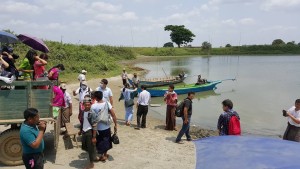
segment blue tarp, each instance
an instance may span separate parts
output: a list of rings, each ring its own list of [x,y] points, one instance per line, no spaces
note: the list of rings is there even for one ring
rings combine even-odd
[[[272,138],[255,137],[247,136],[222,136],[218,137],[211,137],[194,141],[196,146],[197,159],[196,164],[196,169],[300,169],[300,144],[296,142],[288,141]]]

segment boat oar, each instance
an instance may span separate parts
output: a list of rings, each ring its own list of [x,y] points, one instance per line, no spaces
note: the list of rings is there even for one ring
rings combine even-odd
[[[230,81],[228,80],[235,81],[237,79],[235,78],[231,79],[227,79],[221,80],[221,82],[226,81]]]

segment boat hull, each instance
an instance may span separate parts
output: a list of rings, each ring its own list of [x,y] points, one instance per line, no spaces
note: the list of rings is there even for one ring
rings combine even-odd
[[[139,82],[139,86],[144,85],[144,86],[149,88],[152,87],[157,87],[164,86],[172,84],[176,84],[181,83],[183,82],[185,78],[180,78],[182,79],[167,81],[153,81],[155,82],[147,81],[141,81]],[[128,79],[129,83],[132,85],[133,83],[131,79]]]
[[[176,88],[176,85],[174,90],[178,95],[185,94],[186,94],[190,92],[202,92],[206,91],[213,90],[215,89],[217,84],[221,83],[223,81],[213,81],[207,84],[202,85],[198,85],[190,86],[186,88]],[[146,90],[151,94],[151,97],[160,97],[164,96],[165,92],[169,89],[156,89],[150,88]]]

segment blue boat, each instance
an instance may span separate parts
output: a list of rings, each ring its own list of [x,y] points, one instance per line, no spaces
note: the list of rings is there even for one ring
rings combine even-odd
[[[213,90],[215,89],[217,84],[221,83],[223,81],[209,81],[209,82],[205,84],[199,85],[192,84],[184,85],[175,86],[175,90],[174,91],[178,94],[186,94],[190,92],[202,92],[206,91]],[[164,95],[168,89],[168,87],[160,87],[158,88],[148,88],[147,91],[150,92],[152,98],[153,97],[160,97],[164,96]]]

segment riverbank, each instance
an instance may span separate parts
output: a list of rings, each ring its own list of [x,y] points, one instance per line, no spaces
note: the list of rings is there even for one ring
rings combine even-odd
[[[122,83],[121,79],[118,75],[117,77],[108,78],[109,83],[108,85],[113,91],[114,106],[118,120],[118,134],[120,141],[120,145],[112,145],[115,147],[108,152],[111,156],[106,163],[96,163],[94,168],[100,168],[109,169],[113,168],[124,169],[145,169],[160,168],[164,169],[177,168],[184,168],[191,169],[195,168],[196,155],[195,154],[195,148],[193,142],[185,141],[183,145],[175,144],[174,141],[179,131],[168,131],[164,130],[164,122],[165,121],[153,118],[151,108],[148,114],[147,121],[147,128],[139,130],[134,129],[136,122],[136,110],[134,107],[134,119],[130,127],[125,125],[124,120],[125,113],[124,110],[124,101],[118,102],[118,100]],[[49,169],[66,168],[82,168],[86,165],[88,156],[80,147],[81,143],[79,140],[79,148],[76,148],[76,144],[69,139],[64,139],[62,135],[59,138],[59,143],[57,153],[53,149],[53,137],[49,132],[53,129],[52,125],[48,125],[47,131],[48,133],[45,139],[46,143],[45,156],[46,161],[45,168]],[[71,117],[71,122],[77,127],[79,123],[77,119],[78,111],[78,97],[73,97],[73,114]],[[88,80],[88,86],[94,89],[99,86],[100,79],[96,78],[92,80]],[[67,84],[68,93],[70,93],[78,87],[78,83]],[[1,166],[1,168],[7,169],[9,168],[20,169],[25,166],[7,167]],[[203,130],[205,132],[197,136],[205,137],[211,132]],[[192,133],[198,133],[193,129]],[[5,129],[0,128],[1,132]]]

